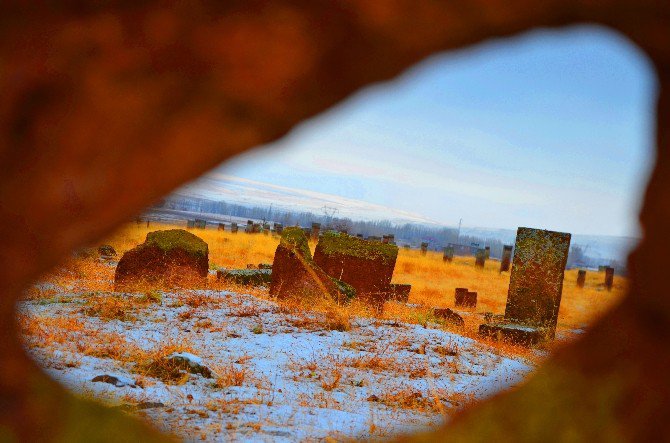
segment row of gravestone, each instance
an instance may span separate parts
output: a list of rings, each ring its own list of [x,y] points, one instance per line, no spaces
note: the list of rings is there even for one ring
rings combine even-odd
[[[320,236],[312,258],[305,232],[300,227],[291,227],[283,230],[271,269],[245,270],[240,274],[262,273],[261,280],[270,284],[270,294],[280,299],[298,299],[302,301],[326,297],[342,302],[357,297],[369,303],[378,311],[382,310],[385,302],[389,300],[407,301],[412,286],[391,283],[398,253],[398,246],[388,243],[367,241],[347,234],[329,231]],[[480,326],[479,333],[484,336],[507,339],[522,344],[534,344],[554,336],[559,312],[565,268],[570,244],[570,234],[527,228],[518,228],[505,314]],[[208,246],[202,239],[184,230],[176,229],[149,233],[144,243],[125,253],[117,265],[115,276],[116,290],[124,290],[132,287],[189,286],[205,283],[208,272]],[[460,287],[456,292],[456,305],[466,307],[476,306],[477,294]],[[613,272],[606,271],[607,278],[612,280]]]

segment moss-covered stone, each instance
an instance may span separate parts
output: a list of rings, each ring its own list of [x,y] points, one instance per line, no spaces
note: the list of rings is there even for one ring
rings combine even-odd
[[[385,264],[395,263],[398,253],[398,248],[396,245],[367,241],[357,237],[346,234],[335,232],[325,232],[320,240],[320,245],[324,253],[328,255],[339,254],[365,259],[373,260],[378,258],[382,259]]]
[[[299,253],[306,259],[310,261],[312,260],[311,252],[309,248],[308,239],[302,228],[298,227],[288,227],[283,229],[281,236],[280,245],[282,245],[295,250]]]
[[[156,231],[148,233],[145,242],[146,245],[152,245],[156,246],[165,252],[168,252],[174,249],[182,249],[191,254],[199,255],[203,257],[208,256],[208,246],[206,242],[197,236],[187,231],[180,229],[166,230]]]
[[[267,286],[272,282],[272,269],[239,269],[235,270],[221,270],[217,271],[217,279],[240,285]]]
[[[356,291],[354,287],[345,282],[335,278],[330,277],[333,282],[336,286],[339,292],[344,295],[348,302],[356,297]]]

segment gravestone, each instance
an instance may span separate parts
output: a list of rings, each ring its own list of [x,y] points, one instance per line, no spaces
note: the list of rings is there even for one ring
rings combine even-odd
[[[507,338],[523,344],[534,344],[545,338],[554,338],[562,293],[564,274],[571,238],[571,234],[528,228],[518,228],[505,313],[505,324],[485,324],[480,326],[479,334]]]
[[[251,232],[254,234],[260,233],[261,231],[261,224],[259,223],[253,223]]]
[[[613,286],[614,272],[614,268],[612,267],[606,266],[605,269],[605,280],[604,285],[606,289],[606,290],[611,291]]]
[[[472,292],[465,288],[455,288],[455,306],[458,307],[475,308],[477,304],[477,292]]]
[[[387,298],[391,289],[390,285],[398,253],[397,246],[375,242],[366,241],[350,235],[332,232],[326,232],[322,236],[315,249],[314,258],[315,263],[329,275],[347,283],[355,289],[358,296],[373,303],[382,302]]]
[[[487,261],[490,257],[490,246],[487,246],[484,248],[485,252],[485,258]]]
[[[421,254],[425,256],[427,252],[428,247],[428,243],[426,242],[422,242],[420,246]]]
[[[193,220],[187,220],[187,229],[194,229],[195,227],[195,221]]]
[[[223,223],[218,223],[218,227],[217,230],[220,231],[225,231],[225,224]]]
[[[278,246],[275,253],[271,271],[272,275],[270,286],[270,295],[280,300],[315,301],[322,298],[329,297],[338,302],[346,302],[356,295],[354,288],[340,280],[328,275],[316,264],[311,255],[307,238],[302,227],[287,227],[283,232]]]
[[[205,220],[201,219],[195,219],[194,222],[194,227],[197,229],[205,229],[206,227],[207,222]]]
[[[578,270],[577,282],[576,284],[578,288],[583,288],[585,285],[586,274],[586,270]]]
[[[510,268],[511,263],[513,246],[511,245],[504,245],[501,259],[500,272],[508,272]]]
[[[448,246],[443,248],[443,262],[453,262],[454,250],[453,246]]]
[[[232,222],[231,225],[231,233],[236,234],[238,231],[238,224],[236,222]]]
[[[274,229],[276,234],[281,235],[283,231],[283,224],[279,223],[274,223]]]
[[[253,226],[254,224],[252,220],[248,220],[245,229],[245,233],[249,233],[249,234],[253,232]]]
[[[485,266],[486,258],[486,253],[485,249],[480,248],[476,250],[475,255],[475,267],[482,268],[486,267]]]

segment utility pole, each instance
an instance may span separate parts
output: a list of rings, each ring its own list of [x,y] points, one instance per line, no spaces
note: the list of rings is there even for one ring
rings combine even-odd
[[[459,244],[460,238],[460,234],[462,222],[462,218],[460,218],[459,222],[457,235],[457,239],[456,243]]]

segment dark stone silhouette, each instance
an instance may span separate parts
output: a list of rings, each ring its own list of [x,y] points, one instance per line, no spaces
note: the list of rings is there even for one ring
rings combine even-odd
[[[504,245],[501,259],[500,272],[508,272],[510,268],[512,256],[513,246],[511,245]]]
[[[585,286],[586,274],[586,270],[578,270],[578,273],[576,285],[578,288],[582,288]]]
[[[155,231],[148,234],[144,243],[137,246],[124,254],[117,266],[114,279],[115,290],[120,291],[128,290],[179,287],[195,287],[205,285],[208,272],[208,246],[202,239],[184,230],[174,229],[175,230]]]
[[[606,268],[605,266],[605,280],[604,285],[606,289],[606,290],[611,291],[613,286],[614,276],[614,268],[612,267],[607,266]]]
[[[477,292],[471,292],[466,288],[455,288],[455,306],[458,307],[475,308],[477,304]]]

